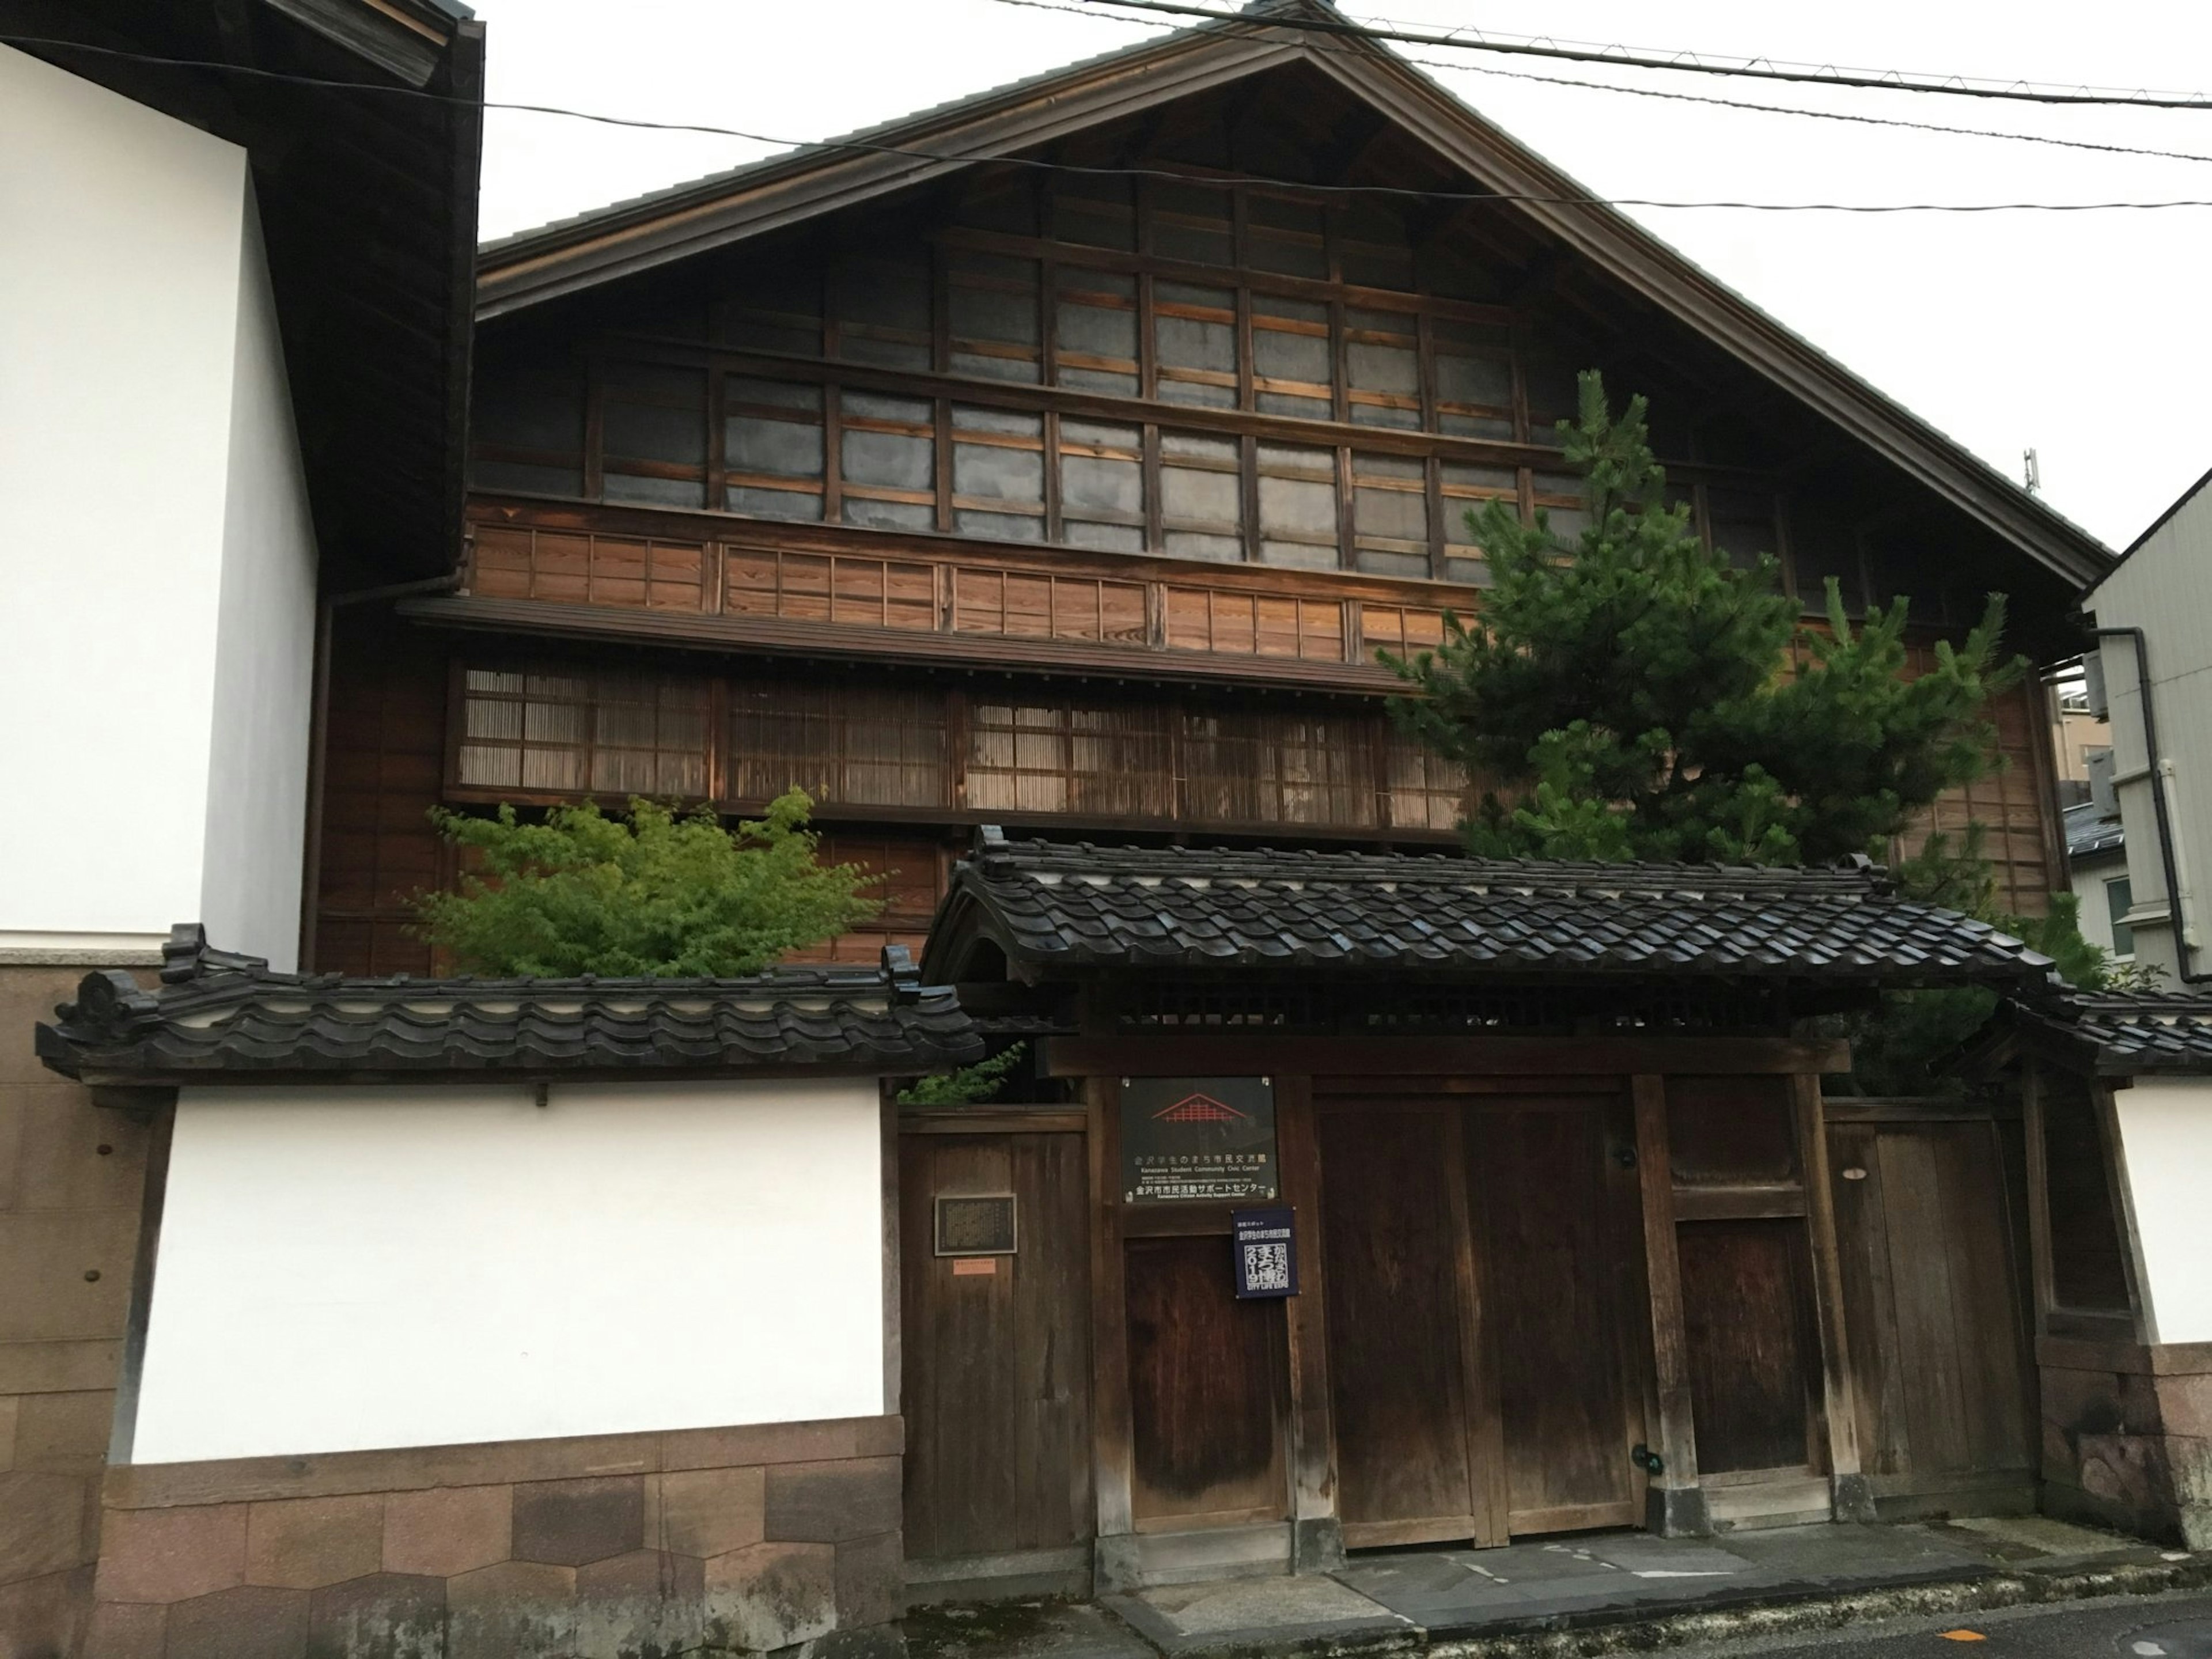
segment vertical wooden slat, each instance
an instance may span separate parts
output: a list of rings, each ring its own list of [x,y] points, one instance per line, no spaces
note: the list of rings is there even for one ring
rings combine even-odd
[[[1510,1501],[1504,1401],[1504,1358],[1497,1319],[1492,1316],[1486,1289],[1486,1265],[1475,1259],[1476,1217],[1471,1212],[1467,1171],[1467,1114],[1464,1109],[1446,1115],[1445,1164],[1451,1176],[1446,1183],[1462,1311],[1458,1332],[1468,1395],[1467,1474],[1477,1545],[1500,1546],[1509,1540]]]
[[[2119,1232],[2120,1253],[2136,1326],[2136,1340],[2148,1346],[2159,1341],[2156,1312],[2151,1298],[2127,1165],[2125,1151],[2111,1085],[2102,1079],[2092,1079],[2088,1085],[2093,1109],[2099,1126],[2111,1196],[2111,1212]]]
[[[1336,1455],[1331,1408],[1325,1313],[1328,1265],[1322,1243],[1321,1152],[1310,1078],[1278,1075],[1275,1080],[1284,1200],[1291,1209],[1302,1258],[1300,1294],[1286,1300],[1286,1335],[1289,1351],[1290,1414],[1295,1571],[1324,1571],[1340,1563],[1342,1547],[1338,1510]]]
[[[2022,1079],[2023,1134],[2030,1237],[2029,1253],[2033,1310],[2033,1331],[2038,1339],[2049,1334],[2050,1312],[2054,1305],[2047,1161],[2040,1064],[2031,1058],[2024,1067]]]
[[[1097,1534],[1102,1539],[1132,1534],[1133,1465],[1126,1316],[1126,1294],[1119,1186],[1119,1101],[1117,1079],[1091,1076],[1084,1082],[1088,1112],[1091,1214],[1093,1453]]]
[[[1671,1495],[1697,1492],[1698,1482],[1681,1281],[1674,1218],[1664,1079],[1656,1074],[1638,1074],[1632,1081],[1651,1329],[1654,1386],[1659,1412],[1652,1446],[1665,1465],[1652,1486],[1660,1498],[1657,1530],[1671,1533],[1697,1524],[1702,1516],[1667,1513],[1664,1507],[1680,1501]],[[1703,1504],[1681,1505],[1694,1512]]]
[[[1813,1286],[1820,1342],[1824,1413],[1829,1468],[1838,1519],[1871,1520],[1871,1499],[1861,1478],[1857,1407],[1847,1333],[1827,1142],[1819,1075],[1797,1073],[1791,1079],[1797,1137],[1803,1169],[1808,1232],[1814,1266]]]

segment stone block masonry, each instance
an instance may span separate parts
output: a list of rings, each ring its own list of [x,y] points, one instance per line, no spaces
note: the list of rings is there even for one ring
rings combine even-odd
[[[902,1419],[892,1417],[112,1468],[105,1478],[103,1538],[83,1659],[668,1659],[678,1653],[763,1653],[799,1647],[819,1659],[862,1659],[902,1646],[893,1622],[903,1613],[901,1496]]]
[[[76,1650],[88,1606],[100,1539],[100,1492],[130,1301],[144,1189],[147,1126],[93,1104],[88,1090],[44,1068],[33,1051],[33,1026],[75,994],[86,963],[0,963],[0,1656],[58,1659]]]
[[[2212,1343],[2154,1345],[2077,1342],[2046,1337],[2038,1344],[2041,1377],[2043,1509],[2054,1515],[2087,1521],[2194,1549],[2212,1548]]]

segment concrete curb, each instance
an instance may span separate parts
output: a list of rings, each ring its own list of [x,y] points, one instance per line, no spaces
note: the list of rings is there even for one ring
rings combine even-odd
[[[1834,1628],[1928,1613],[1957,1613],[2212,1588],[2212,1555],[2195,1555],[2185,1560],[2042,1571],[1990,1568],[1925,1582],[1848,1592],[1817,1587],[1771,1587],[1661,1613],[1634,1607],[1595,1608],[1494,1623],[1479,1630],[1435,1631],[1414,1625],[1395,1632],[1286,1631],[1269,1639],[1243,1631],[1212,1639],[1194,1636],[1164,1643],[1152,1632],[1137,1632],[1170,1659],[1387,1659],[1401,1654],[1428,1659],[1577,1659],[1588,1656],[1653,1651],[1731,1639]]]

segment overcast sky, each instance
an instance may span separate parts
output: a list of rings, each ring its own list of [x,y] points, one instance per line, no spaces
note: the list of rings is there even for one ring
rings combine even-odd
[[[2118,549],[2127,544],[2212,463],[2212,208],[2136,212],[1870,216],[1635,209],[1636,217],[1752,300],[2017,479],[2023,448],[2039,450],[2045,499]],[[1686,200],[1949,202],[2212,199],[2212,166],[1730,110],[1507,78],[1480,68],[1600,79],[1699,94],[2212,155],[2212,112],[2038,108],[1955,97],[1787,87],[1405,47],[1413,57],[1469,64],[1427,72],[1601,195]],[[980,0],[476,0],[488,27],[491,99],[739,128],[784,142],[830,137],[1164,32],[1150,24]],[[1782,7],[1746,0],[1352,0],[1351,15],[1651,47],[2076,84],[2212,90],[2212,7],[2199,0],[1857,0],[1852,6]],[[494,111],[488,119],[482,228],[491,238],[769,154],[782,144],[619,130],[541,114]]]

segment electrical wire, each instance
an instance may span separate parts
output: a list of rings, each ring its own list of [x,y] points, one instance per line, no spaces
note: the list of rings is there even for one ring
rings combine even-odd
[[[1729,199],[1695,200],[1531,192],[1460,191],[1380,185],[1318,185],[1301,180],[1200,173],[1162,167],[1086,166],[1027,157],[951,153],[872,143],[862,139],[793,140],[713,124],[651,120],[518,101],[468,100],[420,89],[301,76],[216,62],[167,58],[63,40],[0,35],[0,44],[80,49],[150,64],[241,73],[260,78],[358,92],[403,94],[472,108],[541,114],[623,128],[733,137],[793,153],[829,150],[886,155],[930,162],[1004,167],[1082,176],[1159,179],[1182,183],[1241,183],[1314,195],[1388,198],[1474,204],[1736,210],[1763,213],[1822,212],[1852,214],[2152,211],[2212,207],[2212,198],[2177,198],[2148,201],[1856,204],[1837,202],[1761,202]]]
[[[2040,89],[2023,82],[1971,83],[1963,76],[1907,76],[1904,71],[1844,71],[1828,65],[1784,65],[1763,58],[1709,63],[1686,51],[1669,57],[1635,57],[1617,50],[1572,47],[1534,41],[1503,41],[1458,34],[1379,28],[1343,19],[1267,12],[1228,12],[1187,0],[1089,0],[1089,3],[1202,19],[1211,22],[1327,33],[1369,40],[1538,57],[1628,67],[1881,90],[1904,91],[2064,106],[2120,106],[2145,108],[2212,110],[2212,96],[2203,94]]]
[[[1394,54],[1399,60],[1422,68],[1556,86],[1598,90],[1656,100],[1907,131],[2011,141],[2091,152],[2212,164],[2212,155],[2087,141],[1996,129],[1961,126],[1772,104],[1507,69],[1495,65],[1437,60],[1401,52]],[[1173,30],[1178,26],[1164,21],[1153,26],[1116,16],[1077,0],[996,0],[996,3],[1096,20]],[[1312,42],[1315,50],[1347,56],[1356,55],[1356,48]]]

